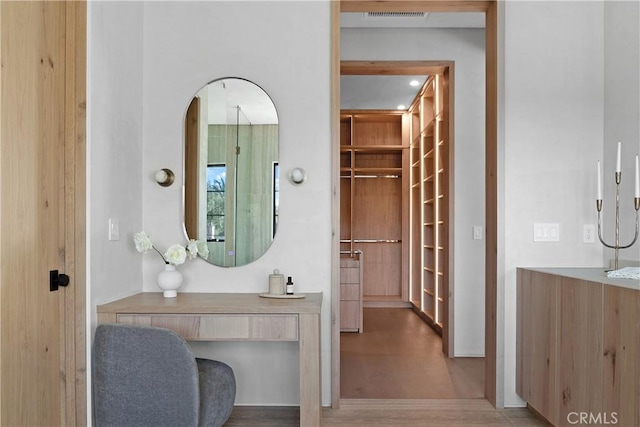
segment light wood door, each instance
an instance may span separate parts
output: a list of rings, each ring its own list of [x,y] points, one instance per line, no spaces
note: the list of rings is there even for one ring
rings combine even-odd
[[[84,367],[84,195],[85,39],[86,5],[82,2],[0,2],[1,103],[0,107],[0,426],[72,425],[86,423]],[[71,285],[54,292],[50,291],[50,270],[71,275]]]

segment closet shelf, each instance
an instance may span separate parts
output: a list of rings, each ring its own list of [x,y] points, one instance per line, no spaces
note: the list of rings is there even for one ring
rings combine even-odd
[[[411,261],[423,273],[411,277],[411,288],[413,293],[422,296],[417,307],[429,324],[437,330],[438,325],[442,325],[447,300],[447,274],[443,269],[449,262],[448,258],[449,207],[447,202],[450,196],[448,182],[450,150],[448,136],[449,121],[447,99],[448,76],[437,74],[428,78],[422,91],[410,110],[412,119],[410,124],[412,133],[418,131],[421,137],[421,156],[417,159],[420,163],[420,193],[412,193],[423,207],[417,209],[419,214],[411,217],[411,232],[419,238],[418,243],[423,249],[419,257],[415,256]]]
[[[353,152],[365,154],[401,154],[402,150],[408,149],[410,146],[398,145],[341,145],[340,150],[343,153]]]

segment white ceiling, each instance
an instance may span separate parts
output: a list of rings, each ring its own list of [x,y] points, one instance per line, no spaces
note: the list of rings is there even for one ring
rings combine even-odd
[[[424,82],[428,76],[350,76],[341,76],[340,84],[341,102],[341,109],[376,109],[391,110],[396,109],[400,105],[409,106]],[[395,14],[386,14],[382,16],[372,16],[362,12],[352,12],[348,13],[341,13],[341,28],[357,29],[362,28],[485,28],[485,13],[439,13],[413,14],[416,16],[399,16]],[[420,87],[410,87],[409,82],[415,79],[420,79]]]

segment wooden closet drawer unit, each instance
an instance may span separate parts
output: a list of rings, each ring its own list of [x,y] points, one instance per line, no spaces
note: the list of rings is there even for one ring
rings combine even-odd
[[[360,309],[361,307],[358,301],[341,301],[340,308],[340,319],[341,331],[346,332],[356,331],[363,332],[360,324]]]
[[[345,284],[341,283],[340,288],[340,301],[348,301],[350,300],[355,301],[360,301],[360,288],[359,284]]]
[[[133,324],[166,328],[176,332],[188,340],[197,341],[201,340],[208,341],[222,340],[227,341],[239,340],[246,341],[298,341],[298,315],[293,314],[289,315],[281,314],[268,315],[238,314],[200,315],[149,315],[117,314],[117,323]]]
[[[354,267],[341,267],[340,272],[340,284],[360,284],[360,268],[358,267],[352,268]]]
[[[357,253],[355,257],[342,257],[340,267],[340,327],[342,332],[363,332],[362,323],[362,269],[362,253]]]

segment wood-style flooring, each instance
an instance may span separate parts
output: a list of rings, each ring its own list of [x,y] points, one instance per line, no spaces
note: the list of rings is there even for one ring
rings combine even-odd
[[[471,399],[484,397],[484,358],[446,358],[442,352],[442,339],[410,309],[365,308],[364,313],[364,333],[341,333],[341,399]]]
[[[469,400],[425,400],[419,401],[385,400],[372,400],[343,404],[340,409],[322,408],[321,426],[330,427],[354,427],[358,426],[377,427],[391,427],[395,426],[410,427],[514,427],[548,426],[550,425],[525,408],[497,410],[484,399],[473,399]],[[225,427],[291,427],[299,425],[299,409],[295,407],[254,407],[240,406],[235,408]]]
[[[374,427],[409,426],[421,427],[442,426],[452,427],[480,426],[484,427],[517,426],[548,426],[546,422],[525,408],[496,410],[484,398],[484,359],[477,358],[448,359],[442,355],[440,338],[409,309],[376,309],[364,310],[364,334],[343,333],[341,339],[341,401],[339,409],[323,408],[321,425],[331,427],[369,426]],[[266,426],[283,427],[299,425],[299,407],[254,407],[240,406],[235,408],[226,426]]]

